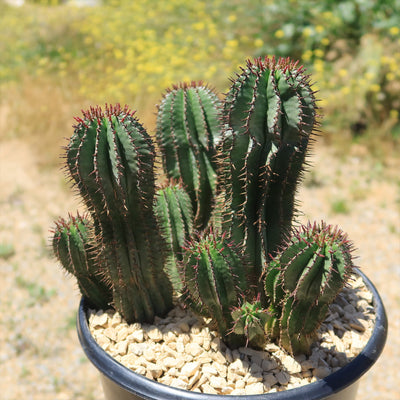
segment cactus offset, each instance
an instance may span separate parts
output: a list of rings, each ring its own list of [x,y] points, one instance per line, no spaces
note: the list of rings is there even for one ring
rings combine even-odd
[[[112,300],[111,290],[105,283],[101,271],[96,263],[96,258],[93,246],[89,238],[91,228],[88,220],[78,214],[76,217],[70,216],[68,220],[61,218],[56,222],[52,241],[53,251],[56,256],[66,271],[77,278],[79,288],[81,292],[88,300],[92,306],[102,309],[106,309]]]
[[[223,230],[227,231],[237,243],[242,243],[254,268],[255,279],[261,275],[264,261],[277,250],[283,238],[290,230],[295,209],[295,193],[297,184],[300,179],[308,143],[315,126],[316,109],[314,96],[307,77],[301,67],[287,59],[257,59],[253,62],[248,61],[247,66],[233,83],[225,101],[223,111],[224,131],[221,152],[221,189],[225,189],[225,194],[222,200],[225,206],[223,221]]]
[[[168,90],[163,99],[158,109],[156,134],[158,143],[163,156],[163,163],[164,171],[168,178],[182,181],[190,197],[195,218],[195,227],[204,228],[210,217],[216,185],[215,145],[220,133],[217,109],[219,101],[216,95],[206,86],[201,83],[193,82],[189,84],[183,83]]]
[[[289,241],[270,264],[265,277],[265,291],[271,302],[270,309],[275,321],[268,326],[269,332],[273,337],[279,332],[279,339],[282,346],[292,353],[308,352],[316,332],[326,315],[328,308],[344,285],[353,269],[353,265],[351,257],[352,246],[345,235],[337,228],[321,223],[321,225],[309,224],[294,232]]]
[[[263,348],[266,343],[266,336],[265,327],[268,323],[271,317],[267,310],[263,308],[259,300],[251,302],[246,301],[238,307],[234,308],[232,312],[233,323],[232,332],[238,335],[246,336],[246,345],[250,344],[253,348]]]
[[[78,118],[74,133],[67,149],[67,163],[69,171],[93,218],[108,281],[113,291],[113,306],[129,321],[152,321],[155,315],[163,315],[172,308],[172,286],[163,270],[164,256],[162,250],[163,244],[153,210],[155,191],[154,180],[154,149],[149,135],[127,107],[123,108],[118,106],[106,106],[104,112],[99,106],[83,113],[83,119]]]

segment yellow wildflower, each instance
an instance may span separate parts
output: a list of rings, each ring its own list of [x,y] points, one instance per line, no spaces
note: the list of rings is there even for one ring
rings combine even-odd
[[[319,58],[321,58],[325,55],[324,54],[323,50],[319,49],[315,49],[317,50],[314,50],[314,55]]]
[[[280,29],[275,32],[275,37],[279,39],[283,38],[285,35],[284,31]]]
[[[326,38],[322,38],[321,40],[321,44],[325,45],[323,46],[328,46],[330,44],[330,40],[329,39],[325,37]]]
[[[303,30],[303,32],[302,33],[304,37],[308,37],[312,35],[313,32],[311,28],[307,27]]]
[[[254,41],[254,46],[260,48],[258,47],[262,47],[264,43],[262,39],[258,38]]]
[[[372,84],[370,87],[370,91],[375,92],[373,93],[377,93],[380,92],[381,88],[379,84]]]

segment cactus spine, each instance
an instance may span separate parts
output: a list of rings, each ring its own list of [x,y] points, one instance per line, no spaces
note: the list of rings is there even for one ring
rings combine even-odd
[[[265,290],[271,302],[270,310],[273,316],[269,328],[271,336],[279,336],[280,343],[284,348],[293,353],[306,353],[315,338],[315,334],[319,326],[325,318],[328,308],[344,285],[353,268],[351,256],[352,246],[345,235],[338,229],[324,223],[318,225],[314,223],[303,227],[295,232],[288,242],[271,263],[265,278]]]
[[[61,218],[56,222],[52,241],[53,251],[56,256],[66,271],[77,278],[80,291],[88,300],[92,306],[102,309],[106,309],[112,300],[111,289],[107,286],[103,280],[104,278],[96,265],[93,245],[90,240],[90,225],[88,219],[79,215],[75,217],[70,215],[68,220]]]
[[[271,255],[275,253],[285,234],[290,231],[295,208],[295,191],[302,172],[308,142],[315,125],[315,99],[307,77],[301,67],[287,59],[266,58],[248,62],[247,67],[234,81],[224,103],[223,114],[224,130],[221,153],[221,172],[220,187],[225,188],[224,203],[223,230],[230,233],[234,241],[243,245],[254,269],[255,279],[261,275],[264,261]]]
[[[164,171],[168,178],[182,181],[191,199],[196,228],[204,228],[210,217],[216,185],[215,145],[220,133],[217,109],[219,101],[216,95],[206,86],[201,83],[193,82],[189,84],[185,83],[175,86],[167,91],[158,109],[156,134],[158,143],[163,156],[163,163]]]
[[[108,282],[113,289],[113,306],[129,321],[152,321],[155,315],[164,315],[172,306],[172,286],[163,268],[164,259],[162,239],[158,229],[153,209],[155,192],[154,181],[154,150],[150,137],[128,108],[106,106],[104,111],[99,107],[83,112],[83,118],[79,118],[67,150],[67,164],[72,178],[93,218]]]

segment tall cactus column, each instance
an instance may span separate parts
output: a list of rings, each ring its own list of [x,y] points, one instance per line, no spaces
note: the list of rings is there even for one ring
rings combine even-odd
[[[77,124],[67,150],[67,163],[69,171],[93,218],[96,236],[100,240],[101,262],[109,285],[113,292],[113,306],[129,321],[152,321],[155,315],[164,315],[172,306],[172,286],[163,268],[164,259],[162,239],[159,232],[153,210],[155,192],[154,177],[154,150],[150,137],[127,107],[123,108],[118,106],[106,106],[104,111],[99,107],[83,112],[83,118],[77,118]]]
[[[307,76],[301,67],[287,59],[266,58],[248,62],[247,66],[234,80],[225,100],[223,112],[223,137],[220,155],[221,190],[225,192],[222,201],[225,208],[223,218],[223,230],[227,231],[236,242],[243,245],[254,271],[255,279],[261,275],[264,261],[276,252],[286,233],[290,231],[295,208],[295,193],[297,184],[300,179],[309,139],[315,127],[316,109],[314,95]]]

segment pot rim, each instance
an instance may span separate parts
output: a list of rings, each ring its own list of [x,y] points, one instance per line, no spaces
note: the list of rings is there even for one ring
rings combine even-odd
[[[375,325],[370,338],[363,350],[350,362],[339,370],[318,381],[303,386],[290,389],[280,392],[255,395],[225,395],[205,394],[172,387],[149,379],[133,371],[122,365],[100,347],[91,335],[87,319],[87,302],[83,296],[79,306],[77,318],[77,330],[80,343],[86,355],[98,370],[109,379],[127,391],[145,399],[163,398],[170,399],[204,400],[208,399],[219,400],[242,400],[248,397],[254,400],[277,400],[294,399],[315,400],[327,397],[344,389],[359,380],[375,363],[382,352],[387,338],[388,320],[382,300],[376,288],[363,272],[356,268],[356,272],[360,275],[368,288],[372,293],[376,316]]]

